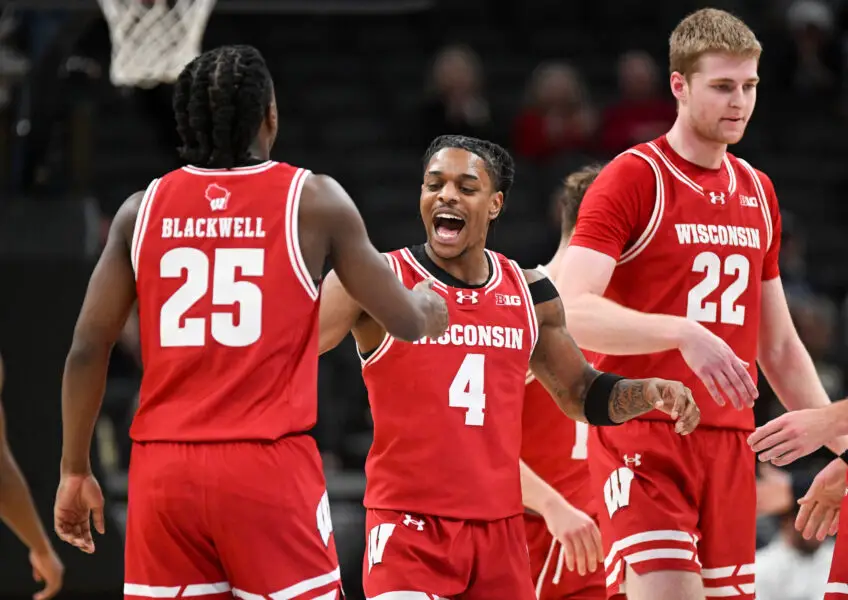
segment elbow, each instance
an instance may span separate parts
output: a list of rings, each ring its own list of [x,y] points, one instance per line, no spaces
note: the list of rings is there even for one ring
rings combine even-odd
[[[97,341],[85,338],[75,337],[67,356],[65,364],[66,369],[78,367],[83,367],[99,361],[108,363],[109,355],[114,344],[98,342]]]
[[[795,357],[805,355],[806,351],[800,339],[796,336],[789,336],[784,340],[778,340],[760,341],[759,345],[758,362],[763,371],[769,373],[778,374],[786,369],[791,368],[791,363],[795,363]]]

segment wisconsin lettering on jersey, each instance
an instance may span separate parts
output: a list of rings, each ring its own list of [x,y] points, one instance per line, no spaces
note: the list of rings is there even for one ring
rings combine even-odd
[[[503,348],[519,350],[523,349],[523,336],[524,330],[520,328],[485,325],[470,325],[452,324],[444,334],[437,339],[427,338],[426,337],[412,343],[415,344],[434,344],[458,346],[476,346]]]
[[[758,229],[750,227],[728,225],[684,224],[675,224],[678,240],[681,245],[702,244],[742,247],[761,249],[760,233]]]
[[[161,239],[182,238],[266,238],[266,233],[263,227],[263,219],[259,217],[223,217],[195,218],[189,217],[184,220],[180,218],[162,218]]]

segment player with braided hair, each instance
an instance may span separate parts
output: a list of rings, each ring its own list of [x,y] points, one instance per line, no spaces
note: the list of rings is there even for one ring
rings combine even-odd
[[[62,539],[89,553],[94,551],[90,520],[103,533],[103,496],[89,466],[89,448],[102,397],[109,355],[135,301],[138,305],[143,375],[138,409],[131,430],[133,445],[129,482],[124,597],[280,598],[339,598],[340,576],[321,461],[314,440],[306,434],[316,421],[319,283],[327,257],[351,294],[398,340],[441,335],[448,325],[445,301],[424,282],[411,291],[402,286],[385,260],[370,243],[360,215],[345,191],[332,179],[269,158],[277,130],[277,114],[271,78],[259,51],[246,46],[227,46],[203,54],[186,66],[175,85],[174,108],[186,166],[154,180],[145,191],[129,197],[116,215],[105,248],[92,275],[66,363],[63,385],[64,446],[55,509],[55,529]]]
[[[560,409],[574,419],[606,426],[624,422],[655,407],[673,414],[684,434],[697,425],[699,413],[687,389],[678,383],[655,379],[629,380],[596,371],[588,365],[566,331],[563,308],[551,281],[537,270],[522,270],[515,262],[485,248],[489,226],[500,214],[514,178],[513,159],[503,148],[488,141],[454,135],[437,137],[427,150],[419,206],[428,242],[388,253],[387,259],[406,288],[434,278],[434,289],[448,299],[451,325],[445,334],[408,343],[393,338],[345,289],[332,272],[325,281],[320,316],[320,351],[327,351],[352,332],[359,350],[374,423],[374,439],[366,464],[367,551],[362,582],[367,599],[462,598],[466,600],[535,600],[525,536],[519,466],[526,375],[529,367],[550,393]]]

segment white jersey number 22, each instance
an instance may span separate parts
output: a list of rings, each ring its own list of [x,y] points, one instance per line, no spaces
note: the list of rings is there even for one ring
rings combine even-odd
[[[459,368],[449,388],[449,407],[466,408],[465,424],[469,426],[483,426],[486,397],[484,390],[485,354],[467,354]]]

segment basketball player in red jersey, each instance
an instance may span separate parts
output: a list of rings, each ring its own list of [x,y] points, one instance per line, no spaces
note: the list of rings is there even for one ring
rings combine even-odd
[[[595,492],[602,495],[601,523],[608,591],[640,600],[691,600],[720,595],[753,598],[756,517],[755,462],[746,439],[752,429],[757,361],[782,402],[790,409],[827,405],[829,400],[791,321],[779,274],[780,212],[771,180],[744,161],[727,153],[727,145],[740,141],[754,109],[761,46],[752,31],[740,20],[721,10],[702,9],[682,20],[670,37],[671,89],[678,102],[678,119],[666,135],[626,151],[605,167],[584,198],[574,234],[558,275],[573,337],[597,368],[635,377],[649,373],[683,381],[692,389],[704,412],[702,426],[695,435],[680,440],[662,414],[654,411],[622,427],[590,431],[589,462]],[[838,439],[832,449],[841,453],[846,443]]]
[[[13,455],[6,436],[5,413],[0,399],[0,519],[8,525],[17,536],[30,550],[29,555],[33,576],[37,581],[44,582],[44,588],[33,596],[34,600],[46,600],[55,596],[61,590],[63,582],[64,567],[46,534],[26,481]],[[0,356],[0,394],[2,394],[5,374],[2,358]]]
[[[343,189],[328,177],[268,159],[278,126],[272,82],[262,56],[250,46],[228,46],[202,54],[184,69],[175,87],[174,108],[187,166],[153,181],[144,193],[132,196],[119,210],[85,298],[66,364],[63,385],[64,444],[54,526],[63,539],[87,552],[95,551],[89,523],[92,511],[96,530],[103,531],[103,497],[89,467],[89,448],[103,390],[109,354],[137,298],[144,373],[139,407],[130,432],[134,443],[130,468],[124,597],[129,598],[167,597],[313,599],[333,600],[340,597],[340,578],[320,457],[313,439],[305,434],[316,420],[319,277],[328,256],[350,292],[394,335],[406,341],[443,333],[448,323],[445,301],[425,284],[411,292],[399,283],[384,259],[370,244],[359,213]]]
[[[366,597],[373,600],[411,600],[439,598],[470,600],[529,600],[535,598],[524,532],[519,460],[525,379],[529,366],[560,407],[574,419],[612,426],[656,407],[676,415],[678,432],[687,434],[698,422],[698,410],[681,384],[657,379],[628,380],[592,369],[568,336],[561,304],[552,283],[538,271],[522,271],[513,261],[485,249],[488,226],[499,214],[513,178],[513,162],[508,153],[494,143],[461,136],[441,136],[427,150],[419,210],[427,232],[427,243],[385,255],[405,287],[435,278],[434,289],[447,298],[452,325],[443,336],[407,343],[394,339],[346,291],[332,273],[325,282],[321,312],[321,351],[334,347],[351,330],[363,359],[363,371],[374,422],[374,440],[366,464],[367,550],[363,583]]]
[[[523,502],[533,512],[527,512],[524,519],[536,595],[541,600],[598,600],[606,597],[605,576],[598,563],[603,563],[604,556],[599,529],[596,523],[599,498],[588,484],[589,472],[587,463],[589,426],[585,422],[569,419],[558,408],[543,385],[530,373],[525,391],[522,425],[521,467]],[[558,250],[547,265],[537,267],[538,271],[555,280],[576,221],[578,209],[586,190],[599,173],[600,166],[588,166],[568,176],[558,197],[562,235]]]

